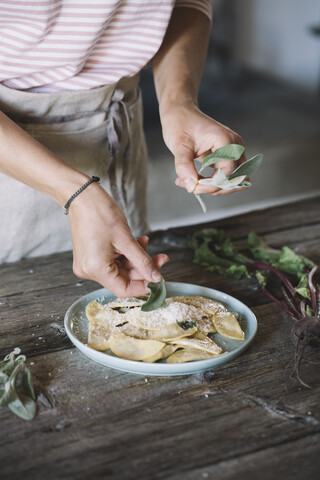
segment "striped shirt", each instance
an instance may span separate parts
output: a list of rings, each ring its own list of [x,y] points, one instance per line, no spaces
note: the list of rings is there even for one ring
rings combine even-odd
[[[49,91],[62,90],[82,90],[115,83],[124,76],[134,75],[146,65],[158,50],[164,37],[174,7],[190,7],[201,11],[211,19],[211,0],[91,0],[35,0],[31,1],[17,0],[0,0],[0,82],[13,89],[29,89],[37,91],[44,89]]]

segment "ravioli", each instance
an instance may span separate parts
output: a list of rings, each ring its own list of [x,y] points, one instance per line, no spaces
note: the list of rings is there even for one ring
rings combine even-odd
[[[234,339],[243,340],[245,337],[237,318],[237,314],[230,312],[219,302],[199,296],[183,296],[179,297],[170,297],[165,300],[166,307],[149,312],[140,311],[146,298],[118,298],[104,305],[100,304],[96,301],[89,303],[86,308],[86,313],[89,323],[88,346],[97,350],[104,351],[110,350],[119,357],[134,361],[153,362],[166,359],[168,363],[179,363],[210,358],[224,353],[222,349],[213,339],[216,333]]]

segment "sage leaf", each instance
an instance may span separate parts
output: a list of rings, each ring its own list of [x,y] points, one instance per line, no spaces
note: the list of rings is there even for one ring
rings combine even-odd
[[[262,154],[258,154],[245,162],[235,169],[229,176],[230,180],[236,177],[244,175],[246,177],[250,176],[260,165],[263,159],[263,155]]]
[[[36,413],[36,402],[31,398],[26,395],[22,394],[20,394],[14,401],[8,404],[8,408],[14,413],[21,418],[25,420],[31,420],[35,417]]]
[[[217,149],[212,153],[203,159],[201,170],[200,168],[199,174],[206,167],[225,160],[231,160],[236,161],[240,158],[243,153],[245,149],[242,145],[234,144],[230,144]]]
[[[4,384],[4,392],[1,397],[0,400],[0,407],[5,407],[7,406],[18,397],[17,396],[15,389],[15,375],[14,377],[10,377],[8,381]]]
[[[36,414],[36,410],[35,393],[30,372],[25,363],[26,358],[25,355],[20,355],[20,349],[16,348],[14,351],[7,355],[4,360],[0,364],[0,408],[7,407],[13,412],[21,418],[26,420],[30,420],[34,418]]]
[[[196,326],[197,324],[197,322],[195,321],[183,321],[181,322],[177,321],[178,326],[179,326],[185,330],[187,330]]]
[[[259,166],[263,159],[263,154],[258,154],[245,162],[238,167],[228,176],[226,176],[222,169],[218,169],[214,176],[209,178],[203,178],[198,181],[198,184],[214,186],[223,190],[232,190],[232,189],[245,187],[247,188],[251,187],[251,183],[244,180],[253,173]],[[206,167],[225,160],[229,160],[235,161],[239,160],[245,149],[242,145],[230,144],[217,149],[203,160],[199,173]],[[195,194],[196,197],[199,202],[204,213],[206,213],[207,209],[205,204],[199,194]]]
[[[229,160],[231,159],[229,159],[217,157],[212,156],[215,154],[210,154],[203,160],[202,165],[199,171],[200,174],[205,168],[213,165],[219,162]]]
[[[35,400],[35,398],[36,398],[30,370],[26,367],[23,373],[22,374],[22,383],[25,393],[30,397]]]
[[[228,180],[228,178],[222,169],[219,168],[213,177],[206,178],[200,179],[198,183],[200,184],[207,185],[212,185],[214,186],[226,184]]]
[[[162,278],[161,282],[153,283],[148,283],[147,287],[150,289],[150,295],[146,302],[141,306],[141,311],[145,312],[149,312],[166,306],[165,300],[166,296],[166,291],[165,282]]]
[[[9,378],[9,376],[5,373],[0,371],[0,384],[2,384],[6,383],[6,382]],[[1,394],[0,396],[1,398]]]
[[[197,183],[204,185],[211,185],[225,190],[226,189],[237,188],[246,177],[245,175],[236,177],[230,180],[229,179],[225,174],[223,170],[219,168],[217,172],[213,177],[209,178],[202,179]]]

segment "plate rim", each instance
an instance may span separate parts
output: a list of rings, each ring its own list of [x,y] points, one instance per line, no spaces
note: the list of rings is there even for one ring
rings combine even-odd
[[[168,289],[177,287],[182,289],[183,287],[207,290],[209,292],[202,294],[218,301],[229,303],[228,300],[235,302],[242,306],[249,313],[250,319],[249,319],[252,331],[249,338],[245,339],[243,343],[229,352],[224,353],[217,357],[190,362],[169,364],[165,363],[150,363],[125,359],[108,354],[104,352],[93,349],[79,339],[73,331],[72,326],[72,313],[79,303],[83,303],[88,296],[92,302],[92,295],[98,298],[102,296],[111,296],[116,297],[113,293],[103,287],[92,291],[80,297],[70,305],[65,314],[64,319],[64,325],[66,333],[70,340],[82,353],[93,361],[107,367],[122,371],[143,375],[167,376],[192,374],[212,369],[226,364],[243,353],[253,341],[257,332],[258,324],[256,316],[248,306],[233,296],[210,287],[183,282],[173,282],[167,281],[166,285]],[[220,298],[214,298],[215,295]],[[244,314],[247,320],[247,315]]]

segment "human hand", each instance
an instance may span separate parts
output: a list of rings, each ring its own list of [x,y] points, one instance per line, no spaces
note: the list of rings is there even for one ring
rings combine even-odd
[[[123,213],[116,203],[104,189],[99,184],[92,184],[76,198],[69,208],[69,216],[74,256],[73,265],[74,273],[79,277],[93,280],[99,283],[116,295],[122,297],[145,295],[148,291],[147,282],[157,282],[161,280],[160,268],[169,260],[166,254],[158,254],[153,259],[145,252],[148,242],[148,237],[142,236],[136,241],[132,234]]]
[[[206,156],[222,146],[230,144],[239,144],[244,146],[242,138],[237,134],[227,127],[212,119],[200,111],[196,106],[191,103],[176,106],[172,104],[167,108],[160,112],[164,141],[175,157],[175,167],[178,177],[175,182],[177,186],[184,188],[190,193],[199,194],[210,194],[213,196],[225,195],[237,191],[246,189],[248,187],[241,187],[228,190],[223,190],[212,185],[202,185],[198,184],[198,180],[203,177],[197,173],[195,166],[194,160],[201,162]],[[224,172],[227,176],[246,160],[244,153],[238,161],[221,161],[218,165]]]

